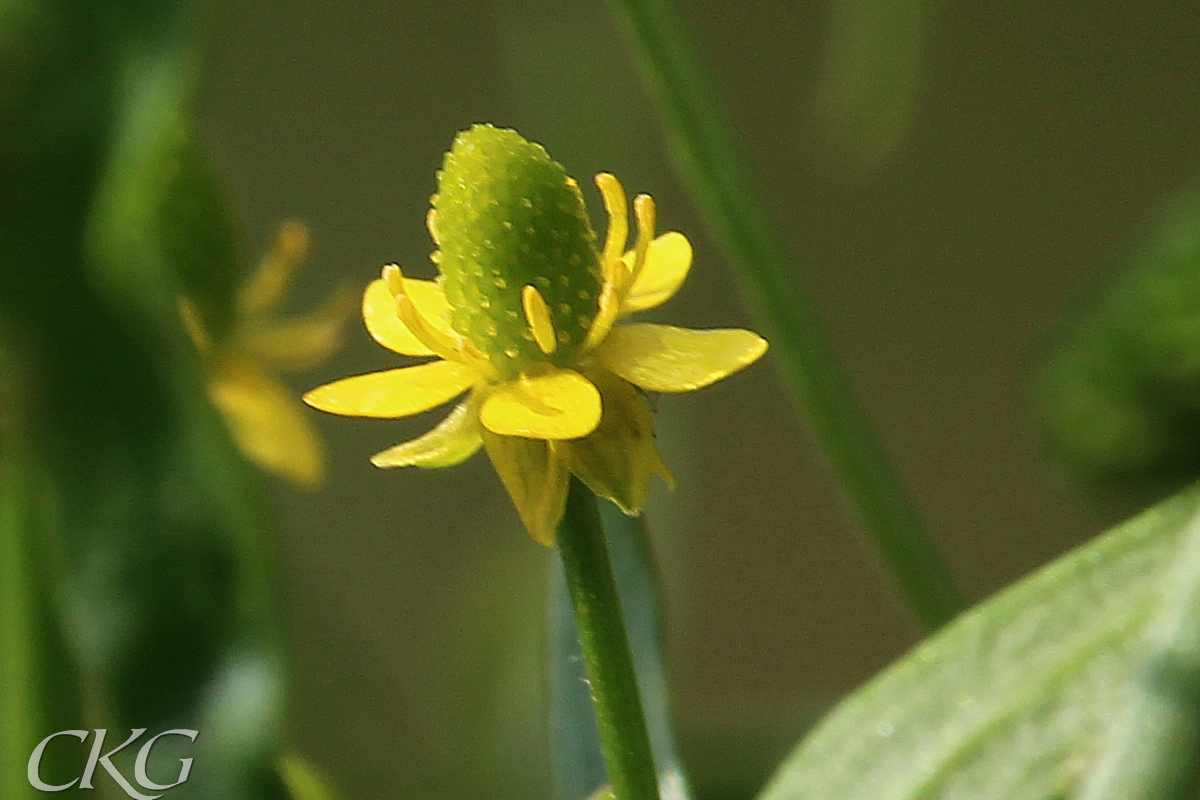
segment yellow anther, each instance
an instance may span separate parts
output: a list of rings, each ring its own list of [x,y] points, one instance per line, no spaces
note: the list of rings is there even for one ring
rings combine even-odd
[[[615,283],[606,283],[601,292],[598,302],[598,311],[582,346],[582,351],[587,352],[599,345],[608,335],[617,319],[620,306],[620,291]]]
[[[619,260],[624,250],[628,234],[628,215],[626,195],[622,186],[616,177],[608,173],[600,173],[595,176],[595,183],[600,191],[609,220],[602,257],[602,264],[605,280],[609,282],[615,282],[615,270],[622,268]]]
[[[420,312],[407,294],[400,294],[397,298],[397,314],[401,320],[417,339],[431,351],[444,359],[452,361],[461,361],[458,343],[426,323]]]
[[[398,265],[390,264],[383,268],[382,277],[387,288],[395,298],[397,314],[402,322],[419,341],[435,354],[447,360],[461,361],[460,343],[428,323],[408,294],[402,270]]]
[[[385,285],[394,298],[406,293],[403,284],[403,275],[400,267],[395,264],[390,264],[383,267],[381,278],[384,280]]]
[[[656,221],[656,209],[653,199],[648,195],[643,194],[637,196],[634,201],[634,212],[637,225],[637,239],[633,267],[623,288],[631,286],[635,283],[645,264],[648,251],[654,236]]]
[[[553,354],[557,347],[557,339],[548,306],[538,289],[532,285],[527,285],[523,287],[521,296],[523,309],[530,329],[539,348],[544,354],[549,355]]]
[[[488,381],[496,381],[501,379],[501,375],[482,352],[468,339],[463,338],[460,342],[461,348],[459,353],[461,361],[471,366]]]

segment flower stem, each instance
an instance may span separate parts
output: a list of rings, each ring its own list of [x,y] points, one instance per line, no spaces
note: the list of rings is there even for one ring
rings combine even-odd
[[[670,0],[609,0],[609,5],[635,55],[661,116],[670,154],[681,177],[738,278],[770,341],[787,383],[803,410],[848,500],[867,529],[918,617],[931,628],[937,628],[964,608],[963,600],[929,535],[920,514],[901,483],[824,334],[821,323],[791,256],[765,211],[696,45],[675,3]]]
[[[618,800],[659,800],[656,771],[619,597],[612,570],[608,548],[595,496],[577,478],[571,477],[564,517],[558,528],[557,541],[572,602],[607,769],[614,794]]]

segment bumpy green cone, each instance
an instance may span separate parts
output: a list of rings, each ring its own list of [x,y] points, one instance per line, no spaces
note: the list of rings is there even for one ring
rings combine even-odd
[[[438,176],[438,192],[431,200],[435,212],[434,233],[439,249],[433,259],[439,264],[455,330],[475,343],[504,377],[513,377],[532,362],[566,365],[585,338],[597,311],[602,279],[595,239],[579,189],[560,165],[552,160],[541,146],[527,141],[516,132],[478,124],[457,136]],[[535,285],[548,305],[557,338],[557,349],[548,356],[537,346],[523,311],[521,293],[524,286]]]

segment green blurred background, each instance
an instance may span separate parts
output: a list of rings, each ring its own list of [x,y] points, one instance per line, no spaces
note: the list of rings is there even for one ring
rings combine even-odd
[[[1038,351],[1065,315],[1085,301],[1141,224],[1164,198],[1200,174],[1200,11],[1193,2],[1048,0],[966,5],[765,0],[757,3],[687,2],[685,11],[726,96],[743,145],[866,405],[973,602],[1102,529],[1129,509],[1084,496],[1045,456],[1030,411],[1030,382]],[[281,219],[298,216],[312,227],[314,245],[294,303],[303,310],[340,285],[364,286],[389,261],[430,277],[424,217],[441,157],[455,132],[479,121],[513,127],[544,146],[582,182],[603,169],[658,200],[660,228],[684,230],[697,250],[692,279],[656,318],[693,327],[753,326],[728,273],[670,169],[654,115],[602,2],[497,0],[475,3],[248,0],[224,9],[200,109],[203,134],[232,185],[252,249],[263,250]],[[437,472],[375,470],[367,456],[431,427],[437,412],[410,421],[316,418],[330,452],[330,477],[322,491],[302,495],[278,483],[293,674],[290,742],[328,772],[346,797],[539,796],[547,780],[541,727],[544,576],[551,555],[528,540],[485,458]],[[656,487],[649,514],[667,578],[674,682],[684,750],[702,795],[748,795],[813,717],[909,647],[920,637],[836,491],[768,360],[705,392],[661,399],[657,424],[679,491]],[[354,321],[337,358],[292,382],[297,393],[336,377],[398,365]],[[873,7],[881,22],[865,46],[852,23]]]

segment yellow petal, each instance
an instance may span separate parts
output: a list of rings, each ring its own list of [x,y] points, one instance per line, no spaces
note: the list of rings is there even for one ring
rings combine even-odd
[[[299,370],[311,368],[325,360],[341,343],[343,324],[353,306],[353,296],[346,292],[339,292],[324,306],[306,315],[279,321],[249,324],[239,333],[241,345],[252,355],[269,365],[280,369]]]
[[[323,459],[320,445],[301,407],[290,391],[248,361],[227,359],[214,365],[210,374],[210,391],[213,401],[225,419],[235,442],[247,458],[265,469],[305,486],[313,486],[320,482],[323,474]]]
[[[596,494],[614,501],[625,514],[636,515],[646,506],[652,474],[660,474],[673,488],[675,480],[660,457],[649,412],[642,397],[632,385],[610,373],[600,373],[592,376],[603,397],[603,415],[600,423],[590,435],[564,443],[567,450],[569,468]]]
[[[628,314],[658,306],[674,295],[687,277],[692,261],[692,248],[686,237],[679,232],[669,232],[658,237],[650,244],[644,265],[622,302],[621,313]],[[629,250],[623,257],[628,269],[632,272],[635,253]]]
[[[394,446],[371,457],[372,464],[381,468],[416,466],[427,468],[449,467],[465,461],[483,445],[479,430],[477,404],[469,400],[461,403],[435,428],[419,438]]]
[[[341,415],[392,418],[413,415],[440,405],[461,394],[477,380],[477,372],[458,362],[437,361],[426,364],[351,377],[319,387],[304,395],[303,401],[320,410]]]
[[[620,377],[648,391],[663,392],[683,392],[702,388],[743,368],[758,359],[767,349],[767,341],[751,331],[738,329],[692,330],[663,325],[640,323],[615,328],[596,352],[601,362]]]
[[[406,355],[419,356],[434,355],[433,351],[420,341],[400,319],[397,313],[396,301],[383,279],[376,279],[369,284],[363,296],[362,311],[365,324],[370,335],[380,344],[395,352]]]
[[[566,500],[569,474],[558,443],[518,437],[498,435],[484,428],[481,433],[485,447],[497,473],[513,501],[527,530],[535,541],[550,548],[554,543],[556,527],[563,514]]]
[[[601,397],[595,386],[574,370],[551,368],[544,373],[534,376],[522,376],[493,388],[482,404],[481,421],[484,427],[497,434],[540,439],[571,439],[587,435],[597,426],[601,416]]]

